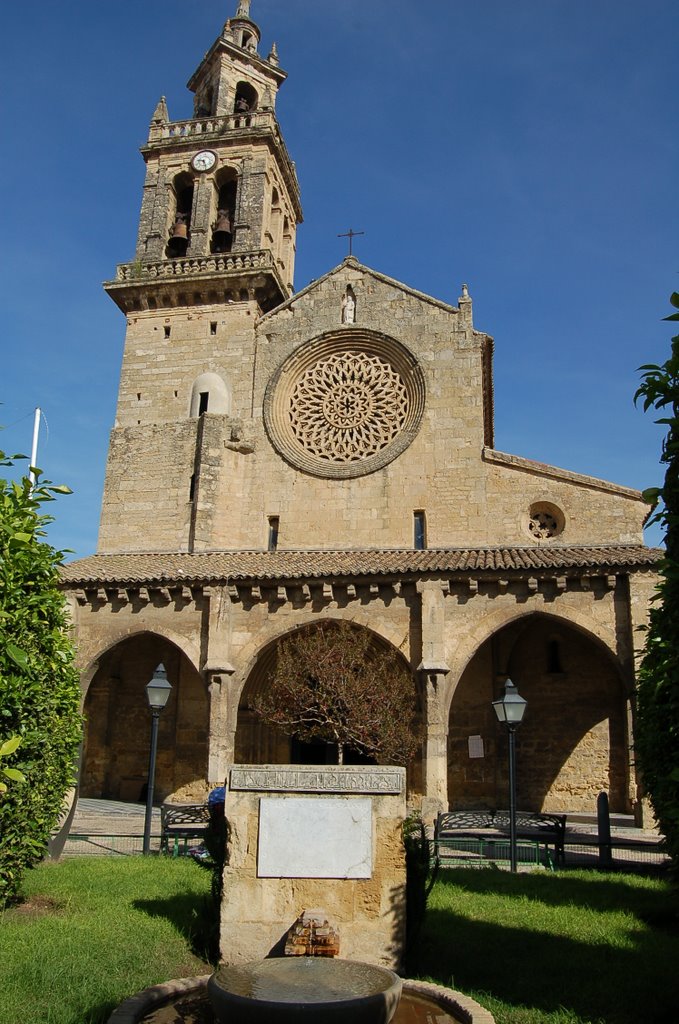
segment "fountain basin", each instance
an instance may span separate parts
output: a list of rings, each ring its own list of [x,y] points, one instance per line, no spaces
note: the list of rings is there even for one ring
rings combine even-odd
[[[317,1019],[327,1024],[388,1024],[397,1010],[403,981],[393,972],[380,966],[334,958],[304,957],[287,957],[266,959],[242,965],[222,965],[208,981],[208,995],[214,1011],[221,1024],[296,1024]]]

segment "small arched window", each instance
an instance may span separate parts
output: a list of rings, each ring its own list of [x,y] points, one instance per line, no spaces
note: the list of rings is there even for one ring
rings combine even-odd
[[[231,395],[229,387],[220,375],[210,372],[202,373],[195,381],[192,388],[190,404],[190,417],[196,418],[206,413],[229,415],[231,410]]]

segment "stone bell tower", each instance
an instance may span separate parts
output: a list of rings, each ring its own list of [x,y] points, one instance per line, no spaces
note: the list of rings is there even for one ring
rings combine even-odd
[[[251,372],[256,360],[255,320],[292,295],[296,228],[302,217],[298,182],[275,115],[276,92],[285,79],[274,43],[266,59],[259,54],[260,29],[250,17],[250,0],[242,0],[187,84],[195,99],[192,119],[171,121],[164,96],[153,113],[146,145],[142,149],[146,171],[135,260],[118,266],[115,279],[104,284],[107,292],[127,317],[127,331],[116,418],[109,451],[99,542],[100,552],[148,549],[185,551],[208,546],[215,540],[200,525],[200,510],[209,497],[209,429],[226,431],[226,442],[242,447],[242,421],[250,415]],[[204,413],[217,413],[219,424],[205,420]]]

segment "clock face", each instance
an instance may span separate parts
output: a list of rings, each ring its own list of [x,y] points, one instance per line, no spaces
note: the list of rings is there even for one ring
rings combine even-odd
[[[201,172],[210,170],[215,165],[217,158],[215,153],[209,150],[205,150],[196,154],[191,161],[192,167],[196,170]]]

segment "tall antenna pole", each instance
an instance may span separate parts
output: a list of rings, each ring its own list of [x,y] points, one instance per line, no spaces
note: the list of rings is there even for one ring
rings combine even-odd
[[[29,479],[32,487],[34,486],[36,478],[33,468],[37,463],[38,440],[41,412],[40,408],[36,407],[35,412],[33,432],[31,456],[30,460]]]

